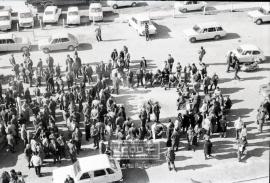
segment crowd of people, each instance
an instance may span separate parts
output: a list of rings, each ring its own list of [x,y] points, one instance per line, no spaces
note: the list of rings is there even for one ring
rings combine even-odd
[[[52,159],[54,164],[61,163],[62,158],[69,159],[74,163],[82,150],[83,136],[87,142],[92,140],[95,149],[102,153],[111,154],[110,143],[112,139],[123,140],[152,140],[166,138],[166,143],[168,150],[165,155],[170,169],[172,164],[174,170],[175,151],[179,151],[180,137],[186,139],[188,150],[195,150],[200,140],[204,138],[204,157],[208,160],[212,155],[212,144],[210,139],[213,133],[219,133],[221,138],[225,138],[228,122],[226,116],[232,105],[230,97],[223,95],[218,85],[219,77],[215,72],[210,78],[206,65],[203,61],[203,57],[206,53],[203,46],[199,52],[199,63],[183,66],[179,62],[175,64],[173,56],[169,54],[162,69],[158,69],[155,73],[148,67],[147,61],[143,56],[138,68],[133,65],[128,49],[125,45],[121,51],[113,50],[110,56],[110,61],[106,63],[102,61],[93,67],[89,64],[83,64],[76,49],[73,56],[67,54],[65,71],[59,65],[55,65],[54,59],[49,53],[44,64],[40,58],[35,68],[29,51],[25,51],[22,56],[23,63],[19,63],[12,54],[10,60],[15,76],[10,80],[9,87],[5,90],[1,88],[0,137],[5,137],[8,151],[13,153],[17,150],[16,145],[19,141],[23,142],[25,155],[28,168],[34,167],[37,176],[42,176],[41,169],[45,159]],[[161,106],[158,101],[146,101],[141,107],[139,114],[140,123],[136,124],[126,113],[126,106],[117,104],[113,94],[120,94],[120,86],[132,88],[136,85],[144,87],[162,87],[166,89],[175,87],[178,94],[177,104],[178,113],[175,121],[169,119],[166,126],[160,120]],[[236,138],[247,140],[247,133],[245,125],[239,117],[239,122],[235,122]],[[269,115],[269,100],[259,109],[258,121],[260,132],[264,123],[266,114]],[[59,121],[64,121],[66,130],[61,130],[58,125]],[[12,179],[13,175],[8,176],[6,171],[2,175],[8,180]],[[62,111],[62,116],[57,115],[58,110]],[[204,92],[204,97],[199,94],[200,90]],[[22,174],[14,172],[18,178]],[[34,126],[34,130],[30,130],[30,126]],[[42,89],[45,84],[45,91]]]

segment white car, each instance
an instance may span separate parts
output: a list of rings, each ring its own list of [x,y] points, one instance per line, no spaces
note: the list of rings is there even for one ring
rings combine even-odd
[[[11,24],[12,22],[11,15],[10,11],[4,10],[5,11],[0,11],[0,31],[4,31],[12,29],[11,28]]]
[[[8,33],[4,34],[0,34],[0,52],[13,51],[21,51],[30,50],[31,48],[31,44],[28,38],[26,37],[19,37],[14,34]]]
[[[58,9],[57,6],[47,6],[44,11],[43,18],[43,23],[57,23],[61,14],[61,10],[62,11],[59,7]]]
[[[92,21],[102,21],[103,19],[103,11],[101,3],[91,3],[89,7],[89,20]]]
[[[143,16],[143,15],[141,16],[131,16],[128,21],[128,25],[133,27],[138,33],[141,36],[145,35],[145,23],[148,23],[149,27],[149,32],[150,36],[152,34],[156,34],[157,32],[157,30],[148,16]]]
[[[67,13],[67,23],[68,25],[72,25],[76,24],[74,25],[79,25],[80,23],[80,18],[79,11],[78,7],[69,7]]]
[[[234,50],[231,51],[233,52],[238,59],[240,63],[252,63],[256,61],[257,61],[261,62],[266,60],[266,57],[264,55],[262,50],[256,46],[252,44],[244,44],[239,46]]]
[[[262,24],[264,22],[269,22],[270,20],[270,6],[265,6],[263,7],[262,7],[258,10],[248,12],[248,15],[251,19],[252,17],[253,22],[254,22],[258,25]]]
[[[207,5],[208,4],[204,1],[185,1],[181,2],[176,2],[174,5],[175,10],[180,11],[185,13],[185,12],[197,10],[203,10]]]
[[[54,171],[53,169],[53,183],[64,183],[67,176],[68,175],[73,178],[75,183],[105,183],[114,182],[122,180],[122,172],[119,163],[114,159],[110,158],[105,154],[99,154],[101,155],[87,156],[89,157],[80,158],[72,165],[55,169]]]
[[[194,25],[193,28],[187,29],[183,31],[183,32],[188,40],[193,43],[194,42],[198,40],[213,39],[218,40],[223,37],[227,34],[224,30],[222,26],[216,22],[205,22],[207,23],[202,23]]]
[[[18,12],[18,16],[19,26],[22,27],[34,27],[34,20],[32,12],[30,9],[31,8],[21,8]]]
[[[120,7],[131,6],[131,7],[135,7],[137,4],[137,2],[135,1],[120,1],[116,0],[114,1],[107,1],[107,4],[114,9],[116,9]]]

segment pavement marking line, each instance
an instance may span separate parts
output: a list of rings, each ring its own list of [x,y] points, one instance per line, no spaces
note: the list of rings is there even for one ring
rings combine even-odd
[[[263,177],[259,177],[251,179],[238,181],[232,182],[233,183],[247,182],[250,181],[261,179],[269,177],[270,176],[265,176]]]

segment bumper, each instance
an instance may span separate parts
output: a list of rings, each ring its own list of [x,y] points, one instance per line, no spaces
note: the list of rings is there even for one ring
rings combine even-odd
[[[67,24],[70,25],[79,25],[80,23],[80,21],[78,20],[67,20]]]
[[[59,21],[55,20],[43,20],[43,23],[57,23]]]
[[[103,20],[103,16],[99,16],[91,17],[90,15],[89,20],[93,21],[93,17],[95,21],[102,21]]]
[[[22,27],[33,27],[33,22],[28,22],[30,23],[20,23],[19,26]]]
[[[0,30],[3,31],[10,30],[11,28],[11,26],[10,25],[6,25],[4,26],[0,26]]]

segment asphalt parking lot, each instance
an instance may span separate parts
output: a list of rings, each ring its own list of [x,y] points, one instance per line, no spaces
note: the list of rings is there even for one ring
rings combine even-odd
[[[173,56],[176,62],[180,62],[182,66],[192,63],[198,64],[198,51],[201,45],[207,50],[204,60],[208,67],[209,74],[216,72],[220,78],[220,87],[224,95],[230,95],[233,105],[229,117],[230,122],[228,138],[224,139],[213,137],[214,151],[215,159],[204,160],[202,145],[195,152],[187,151],[185,147],[186,141],[182,140],[182,149],[176,153],[177,157],[176,163],[177,173],[168,171],[166,162],[154,164],[144,169],[139,168],[124,170],[124,182],[138,182],[142,183],[151,182],[155,183],[172,182],[236,182],[242,180],[251,180],[251,182],[268,182],[269,176],[269,146],[270,134],[269,121],[266,125],[263,134],[257,134],[255,121],[256,117],[256,110],[262,100],[258,92],[260,85],[266,83],[270,80],[270,24],[256,25],[248,18],[246,12],[236,12],[232,13],[220,13],[213,15],[185,15],[178,18],[162,18],[154,21],[158,33],[147,43],[144,37],[140,37],[134,30],[125,23],[106,22],[101,24],[103,43],[95,40],[94,24],[75,27],[65,28],[61,26],[48,26],[43,29],[25,29],[15,34],[29,38],[34,44],[31,56],[35,66],[39,58],[45,60],[46,55],[37,49],[37,40],[47,37],[59,31],[68,32],[77,36],[80,42],[79,53],[83,63],[96,63],[100,61],[108,62],[111,51],[115,48],[119,50],[126,44],[131,55],[132,65],[135,69],[143,55],[149,62],[149,67],[154,70],[162,67],[169,53]],[[162,88],[151,88],[145,89],[141,88],[133,90],[122,88],[119,96],[115,96],[117,103],[125,103],[127,114],[134,120],[138,120],[139,105],[148,99],[159,100],[161,107],[161,121],[165,123],[169,117],[173,119],[177,116],[176,103],[177,94],[174,88],[166,91]],[[248,73],[242,72],[238,74],[244,81],[232,81],[233,73],[225,73],[226,65],[225,54],[239,45],[251,42],[263,50],[267,58],[265,62],[259,65],[259,71]],[[182,31],[187,28],[191,28],[195,23],[209,21],[218,21],[228,33],[226,38],[216,41],[211,40],[192,43],[186,40]],[[28,171],[23,154],[9,154],[0,151],[1,156],[8,157],[0,160],[0,173],[5,169],[17,168],[27,175],[26,180],[32,183],[43,183],[51,181],[51,171],[60,165],[41,168],[45,176],[37,180],[32,169]],[[237,162],[236,156],[233,122],[241,115],[248,128],[249,138],[248,155],[242,163]],[[10,53],[0,53],[0,73],[12,74],[8,58]],[[73,54],[67,51],[51,52],[56,64],[60,63],[63,71],[66,54]],[[96,153],[92,148],[92,144],[84,142],[85,151],[81,154],[84,156]],[[22,53],[14,53],[16,60],[20,61]]]

